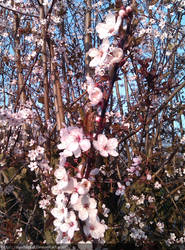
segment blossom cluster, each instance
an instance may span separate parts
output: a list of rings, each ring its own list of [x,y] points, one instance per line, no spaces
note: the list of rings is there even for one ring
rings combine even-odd
[[[123,52],[122,48],[117,47],[113,44],[110,44],[109,38],[118,34],[122,21],[122,16],[118,15],[116,19],[116,15],[112,13],[109,13],[106,17],[104,23],[100,23],[96,26],[96,30],[98,34],[100,39],[103,40],[102,43],[98,49],[96,48],[91,48],[87,53],[91,60],[89,64],[90,67],[95,68],[95,74],[98,75],[103,76],[106,70],[110,70],[111,66],[121,61],[123,57]],[[88,84],[88,89],[87,89],[91,103],[92,106],[97,105],[103,98],[103,94],[100,88],[96,86],[95,85],[90,77],[89,76],[87,80]]]
[[[67,127],[69,128],[65,128],[61,129],[60,134],[61,138],[61,142],[58,146],[59,149],[64,150],[62,154],[64,157],[68,157],[73,155],[74,153],[75,158],[79,158],[81,156],[82,152],[85,152],[89,150],[91,146],[90,140],[86,138],[83,132],[82,128],[74,127]],[[101,134],[97,135],[97,140],[93,140],[93,145],[95,149],[99,151],[100,155],[104,157],[108,157],[108,155],[114,156],[118,156],[118,154],[115,150],[118,144],[118,142],[116,138],[112,138],[108,139],[105,135]]]
[[[135,125],[135,121],[143,122],[143,117],[140,113],[146,113],[140,109],[140,101],[135,108],[134,103],[143,98],[145,93],[137,98],[137,92],[131,83],[139,81],[142,85],[143,80],[140,76],[144,70],[141,63],[138,68],[132,66],[138,62],[137,55],[142,52],[142,56],[150,51],[151,36],[164,43],[165,39],[172,39],[172,32],[166,33],[167,25],[165,21],[167,13],[160,11],[160,5],[157,9],[149,4],[149,10],[152,14],[156,11],[161,18],[158,22],[158,26],[161,31],[165,30],[161,37],[154,18],[142,17],[142,29],[135,18],[132,24],[132,8],[122,6],[118,13],[108,13],[104,22],[99,23],[96,27],[96,31],[102,43],[98,48],[92,48],[86,53],[90,58],[89,65],[92,69],[88,72],[95,72],[94,77],[87,76],[82,90],[86,90],[82,96],[74,101],[72,110],[67,109],[65,94],[63,99],[64,103],[65,123],[59,124],[64,127],[59,131],[54,128],[55,117],[51,111],[50,121],[44,121],[42,102],[42,96],[33,98],[40,103],[36,115],[32,110],[32,104],[21,105],[17,112],[12,112],[13,107],[7,110],[0,109],[0,147],[2,151],[0,163],[7,185],[0,185],[0,191],[7,198],[11,194],[17,197],[18,190],[24,193],[29,192],[31,184],[31,192],[37,190],[39,199],[39,207],[43,210],[44,220],[49,213],[49,217],[53,222],[54,230],[57,234],[56,243],[73,243],[83,239],[80,243],[82,248],[84,243],[110,241],[114,232],[116,236],[123,238],[122,230],[118,231],[123,225],[128,238],[134,240],[138,244],[149,243],[152,239],[152,231],[164,237],[163,241],[169,246],[176,244],[184,244],[185,240],[184,234],[174,230],[179,222],[175,215],[171,214],[171,205],[180,210],[184,186],[183,177],[185,173],[182,157],[174,157],[173,147],[166,150],[171,153],[172,161],[163,168],[158,163],[158,157],[165,161],[168,153],[161,157],[160,153],[154,150],[155,145],[151,146],[148,153],[147,145],[143,146],[145,142],[152,144],[150,128],[158,129],[154,126],[149,125],[148,141],[140,132]],[[47,37],[54,40],[55,28],[62,21],[61,14],[58,16],[48,12],[46,19],[38,18],[31,26],[31,31],[24,34],[25,44],[36,45],[34,52],[34,45],[22,58],[25,63],[23,71],[27,70],[26,66],[30,65],[30,61],[35,63],[30,74],[30,78],[35,84],[27,85],[26,93],[32,88],[36,90],[44,76],[42,60],[34,61],[45,42],[41,35],[41,30],[50,24],[50,28],[47,32]],[[111,82],[118,83],[121,73],[125,74],[124,85],[128,80],[129,90],[133,94],[127,110],[132,112],[126,114],[122,109],[124,101],[117,92],[118,102],[113,92],[111,97],[112,86]],[[64,57],[67,63],[68,43],[65,37],[61,40],[55,37],[56,46],[50,62],[58,64],[60,56]],[[55,10],[61,8],[61,4],[43,0],[44,9],[50,8]],[[18,225],[14,235],[16,239],[21,238],[24,232],[22,226]],[[145,34],[149,42],[143,41],[145,50],[138,49],[137,43]],[[15,2],[14,9],[20,12],[24,7],[24,1]],[[11,95],[18,84],[15,74],[11,80]],[[32,206],[31,202],[25,205],[21,195],[20,199],[21,213],[25,215],[24,207]],[[26,182],[26,192],[22,188],[22,179],[31,174],[30,183]],[[84,99],[84,94],[89,96],[79,113],[78,111],[79,100]],[[76,72],[68,71],[69,79],[72,79],[72,84],[77,81]],[[170,42],[164,56],[169,57],[174,49]],[[162,215],[169,208],[170,212],[168,216],[172,223],[166,224],[168,218]],[[26,228],[32,224],[33,213],[37,210],[35,205],[33,212],[29,218],[30,224],[26,223]],[[114,217],[115,210],[111,204],[122,207]],[[16,55],[9,55],[12,64],[16,63]],[[61,91],[65,91],[69,85],[64,80]],[[180,142],[181,150],[185,156],[183,149],[185,138],[183,137]],[[9,33],[3,33],[2,37],[3,41],[8,38]],[[141,135],[142,140],[134,145],[134,136],[139,140]],[[77,55],[80,51],[77,44],[74,51]],[[155,100],[148,109],[155,106],[159,103]],[[118,220],[114,228],[112,218]],[[152,99],[153,94],[148,91],[147,95]],[[102,5],[104,1],[99,1],[96,6]],[[74,3],[74,6],[85,7],[80,4]],[[11,9],[10,0],[6,6]],[[119,104],[120,112],[115,112]],[[65,0],[62,6],[66,11]],[[51,89],[49,95],[55,96]],[[21,32],[18,28],[18,34],[21,38]],[[118,139],[120,135],[120,143],[118,149]],[[173,182],[178,175],[178,182]],[[37,12],[29,12],[37,16]],[[87,34],[93,32],[89,28]],[[14,111],[19,106],[14,105]],[[169,3],[166,8],[171,8]],[[116,75],[113,80],[111,75]],[[119,93],[119,87],[115,90]],[[11,18],[12,24],[15,19]],[[36,124],[39,119],[40,125]],[[60,137],[55,140],[59,133]],[[166,71],[167,66],[162,69]],[[111,73],[116,69],[115,74]],[[74,64],[78,64],[74,59]],[[105,206],[110,205],[110,209]],[[83,75],[83,71],[79,72]]]
[[[9,151],[13,150],[16,154],[21,154],[23,151],[23,147],[27,137],[28,139],[29,135],[24,129],[20,134],[20,130],[21,131],[23,126],[32,126],[32,123],[35,117],[35,113],[32,111],[31,106],[31,102],[28,102],[23,105],[16,111],[18,112],[13,112],[11,111],[11,107],[7,110],[6,110],[2,108],[0,110],[0,134],[2,138],[0,142],[1,153],[5,150],[9,152]],[[8,134],[12,136],[8,137]]]
[[[118,152],[116,150],[118,143],[117,138],[108,138],[103,134],[98,134],[96,138],[92,139],[85,135],[82,128],[74,127],[66,127],[61,129],[60,134],[60,143],[57,148],[61,150],[60,157],[59,168],[56,169],[54,175],[55,175],[57,184],[52,187],[52,192],[56,197],[55,207],[51,211],[52,215],[55,217],[54,224],[57,235],[56,242],[59,243],[70,242],[74,236],[76,231],[81,230],[79,225],[83,225],[83,229],[84,233],[87,237],[91,237],[95,239],[102,239],[107,228],[104,222],[99,220],[98,213],[97,202],[95,198],[90,196],[91,183],[94,179],[93,175],[93,171],[98,173],[95,169],[91,169],[90,174],[86,178],[78,170],[75,176],[71,176],[69,171],[66,170],[67,158],[73,156],[77,158],[81,157],[84,152],[88,155],[88,153],[91,149],[91,140],[94,147],[102,157],[114,156],[114,157],[118,156]],[[92,59],[89,66],[94,67],[99,71],[111,64],[117,63],[121,60],[123,53],[121,49],[110,46],[108,38],[117,33],[121,24],[122,17],[118,16],[117,21],[115,15],[109,14],[106,18],[105,23],[101,23],[97,25],[96,29],[99,34],[100,39],[104,39],[102,44],[99,49],[90,49],[88,54]],[[87,79],[87,91],[89,95],[90,104],[94,106],[98,105],[103,99],[103,94],[101,90],[94,82],[92,78],[88,76]],[[105,217],[109,211],[105,206],[103,208]]]
[[[56,197],[55,207],[50,211],[55,218],[54,225],[58,235],[56,240],[58,243],[71,242],[75,232],[79,230],[79,220],[83,222],[83,229],[86,236],[90,236],[95,239],[103,238],[107,226],[102,222],[100,220],[98,216],[97,202],[95,198],[91,198],[89,193],[91,186],[91,181],[93,181],[95,175],[99,173],[96,168],[91,170],[88,179],[84,177],[81,171],[82,165],[79,166],[75,176],[70,176],[70,172],[67,171],[65,167],[68,165],[66,159],[73,156],[77,158],[81,157],[82,152],[87,152],[91,146],[90,139],[87,139],[83,132],[82,128],[75,127],[61,128],[60,135],[61,140],[57,147],[62,151],[60,154],[59,168],[55,169],[54,175],[56,178],[57,184],[52,187],[52,192]],[[98,134],[97,140],[93,140],[93,145],[103,157],[108,157],[108,155],[114,156],[118,156],[118,154],[115,150],[118,144],[117,139],[113,138],[109,139],[103,134]],[[105,215],[106,217],[106,212],[104,210]]]
[[[91,186],[91,181],[85,178],[83,178],[71,177],[68,172],[65,168],[66,159],[62,153],[60,157],[60,161],[59,168],[56,169],[54,174],[56,178],[57,184],[52,187],[52,192],[56,197],[55,207],[51,211],[52,215],[55,217],[54,224],[57,234],[56,243],[70,243],[74,235],[75,231],[78,231],[80,222],[83,223],[83,231],[87,237],[91,236],[92,238],[97,239],[103,238],[106,229],[106,225],[102,222],[100,220],[98,216],[97,203],[95,199],[90,197],[89,193]]]

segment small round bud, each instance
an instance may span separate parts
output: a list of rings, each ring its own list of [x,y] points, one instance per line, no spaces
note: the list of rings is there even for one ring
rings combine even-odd
[[[121,9],[119,12],[119,17],[120,15],[123,19],[126,15],[127,17],[127,14],[125,10]]]
[[[120,9],[125,10],[125,6],[123,4],[120,8]]]
[[[127,6],[126,9],[127,14],[131,13],[132,11],[132,7],[131,6]]]

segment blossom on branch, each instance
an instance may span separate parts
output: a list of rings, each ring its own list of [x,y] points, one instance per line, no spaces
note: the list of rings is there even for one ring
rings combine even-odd
[[[64,149],[63,154],[64,157],[72,156],[74,154],[76,158],[80,157],[81,155],[81,151],[85,151],[89,150],[91,145],[89,140],[85,138],[82,128],[74,127],[67,127],[69,128],[65,128],[61,129],[60,134],[61,138],[61,142],[58,146],[59,149]]]
[[[92,48],[90,49],[88,53],[88,55],[92,58],[93,58],[90,62],[89,66],[91,67],[95,67],[98,66],[103,65],[107,56],[108,51],[109,47],[110,43],[109,45],[109,41],[108,39],[104,39],[103,42],[99,48],[100,49]]]
[[[118,63],[122,60],[123,54],[123,50],[120,48],[113,48],[112,51],[111,55],[109,57],[109,65],[116,64],[114,63]]]
[[[120,195],[124,195],[125,191],[125,186],[123,185],[119,182],[117,182],[118,188],[115,194],[119,196]]]
[[[97,203],[95,199],[94,198],[90,198],[89,195],[81,195],[78,200],[77,203],[74,204],[73,207],[74,210],[78,211],[78,215],[80,219],[80,220],[84,221],[91,215],[95,215],[97,214],[97,210],[96,207]]]
[[[99,221],[99,217],[97,216],[93,216],[89,218],[86,222],[86,223],[83,228],[85,234],[88,236],[90,235],[91,236],[95,239],[99,239],[104,237],[105,230],[107,229],[107,226]]]
[[[72,176],[69,180],[68,185],[62,190],[66,193],[72,194],[71,195],[71,199],[70,197],[71,204],[75,204],[77,201],[79,197],[79,195],[83,195],[88,193],[90,189],[91,185],[90,181],[86,180],[88,179],[83,179],[80,183],[76,181],[78,180],[73,177]]]
[[[122,20],[121,16],[118,16],[117,21],[115,15],[111,13],[110,13],[106,16],[105,23],[99,23],[96,27],[96,31],[98,32],[100,40],[101,39],[103,39],[116,35],[118,31],[121,24]]]
[[[103,98],[103,94],[101,90],[99,89],[101,88],[96,87],[91,89],[90,89],[88,93],[89,93],[89,98],[91,102],[91,105],[94,106],[98,104]]]
[[[96,87],[96,86],[92,78],[87,76],[86,79],[87,79],[86,84],[87,84],[86,88],[87,86],[87,91],[89,95],[89,98],[91,102],[90,104],[93,106],[97,105],[103,98],[103,94],[101,90],[99,89],[101,88]]]
[[[115,157],[118,156],[118,152],[115,150],[118,145],[118,142],[116,138],[114,138],[108,139],[105,135],[101,134],[98,135],[98,139],[96,142],[94,139],[93,143],[93,147],[94,146],[96,150],[98,150],[103,157],[108,157],[108,155],[115,156]]]
[[[62,232],[66,232],[68,236],[68,237],[72,239],[74,235],[74,232],[79,230],[78,224],[77,222],[75,213],[72,211],[71,210],[68,214],[68,215],[65,219],[64,223],[62,224],[61,225],[60,229]]]

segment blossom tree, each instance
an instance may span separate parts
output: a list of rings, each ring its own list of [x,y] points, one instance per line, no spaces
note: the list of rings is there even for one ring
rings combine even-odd
[[[6,244],[30,244],[34,245],[57,244],[68,244],[78,250],[87,245],[93,248],[100,247],[132,248],[140,246],[144,249],[176,249],[182,247],[185,241],[183,204],[184,200],[185,121],[184,114],[184,48],[185,34],[183,29],[184,19],[184,1],[96,1],[72,1],[44,0],[6,1],[0,0],[1,22],[1,42],[0,51],[1,55],[0,130],[0,187],[1,243]]]

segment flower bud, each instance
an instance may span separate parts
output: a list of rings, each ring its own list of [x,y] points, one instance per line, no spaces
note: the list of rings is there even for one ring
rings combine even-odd
[[[126,13],[129,14],[132,12],[132,7],[131,6],[127,6],[126,9]]]
[[[125,10],[121,9],[119,12],[119,16],[121,16],[123,18],[127,16],[127,14]]]

